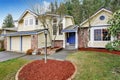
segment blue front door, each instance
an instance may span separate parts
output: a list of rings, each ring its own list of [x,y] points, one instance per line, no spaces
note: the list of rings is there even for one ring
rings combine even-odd
[[[70,32],[72,33],[68,33],[67,42],[70,44],[75,44],[75,32]]]

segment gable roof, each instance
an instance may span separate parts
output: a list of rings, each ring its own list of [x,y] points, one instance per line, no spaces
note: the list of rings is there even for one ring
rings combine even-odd
[[[27,12],[28,12],[34,16],[38,17],[38,15],[32,11],[27,9],[28,10],[25,10],[18,20],[18,22],[22,19]]]
[[[102,8],[99,10],[89,18],[91,19],[92,18],[102,11],[105,11],[111,14],[112,14],[112,11],[109,10],[104,8]],[[81,23],[80,22],[80,26],[87,22],[89,20],[87,19]]]

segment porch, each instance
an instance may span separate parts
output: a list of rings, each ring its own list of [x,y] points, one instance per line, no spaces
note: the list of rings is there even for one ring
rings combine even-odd
[[[74,25],[70,25],[72,26],[69,26],[61,31],[64,33],[63,47],[63,48],[71,50],[73,49],[77,49],[78,47],[78,26]]]

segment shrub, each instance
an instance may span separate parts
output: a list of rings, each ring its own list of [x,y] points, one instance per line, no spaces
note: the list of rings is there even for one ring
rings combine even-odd
[[[5,49],[4,48],[0,48],[0,51],[5,51]]]
[[[114,50],[120,51],[120,40],[117,40],[109,43],[105,46],[106,48],[107,49],[111,51]]]
[[[28,49],[26,54],[28,55],[32,55],[32,52],[35,50],[31,49]]]

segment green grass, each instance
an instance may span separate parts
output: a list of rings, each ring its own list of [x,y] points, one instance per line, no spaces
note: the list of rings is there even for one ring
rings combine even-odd
[[[77,68],[77,72],[75,76],[74,80],[120,80],[120,73],[112,73],[114,72],[114,68],[115,68],[119,67],[120,69],[120,56],[111,54],[104,53],[98,52],[82,51],[80,51],[68,56],[67,59],[76,64]]]
[[[24,64],[28,62],[27,60],[19,59],[13,59],[8,61],[2,62],[0,62],[0,80],[15,80],[15,77],[16,73],[20,67],[24,65]]]

